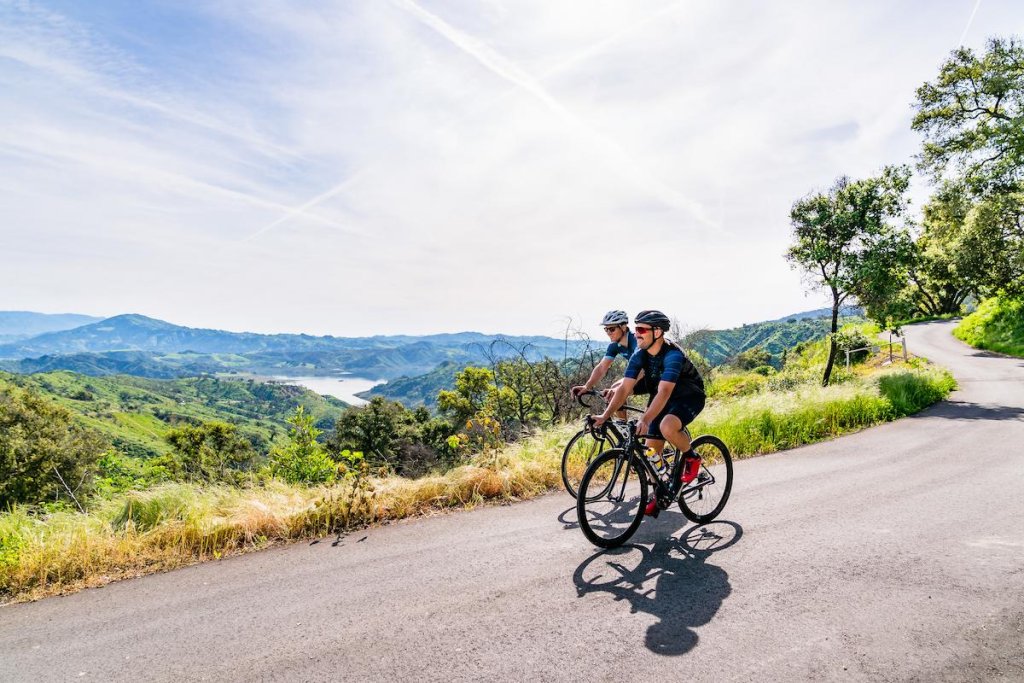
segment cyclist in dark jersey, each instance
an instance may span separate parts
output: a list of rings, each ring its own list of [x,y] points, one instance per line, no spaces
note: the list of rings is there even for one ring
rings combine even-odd
[[[664,338],[671,325],[670,320],[660,311],[648,310],[636,315],[635,326],[639,349],[631,356],[622,381],[603,414],[595,418],[594,425],[599,427],[623,404],[636,386],[638,378],[643,374],[649,399],[647,409],[637,423],[637,434],[652,434],[646,445],[657,451],[663,449],[666,438],[685,459],[681,472],[682,481],[687,484],[699,473],[700,461],[691,448],[689,437],[684,429],[703,409],[706,398],[702,378],[694,365],[677,345]],[[651,501],[647,514],[657,514],[656,501]]]
[[[624,311],[614,310],[608,312],[604,317],[602,324],[611,341],[602,360],[595,366],[590,376],[584,385],[573,386],[571,392],[575,397],[590,390],[601,381],[608,371],[616,357],[622,353],[628,360],[637,349],[637,342],[633,333],[629,331],[629,317]]]

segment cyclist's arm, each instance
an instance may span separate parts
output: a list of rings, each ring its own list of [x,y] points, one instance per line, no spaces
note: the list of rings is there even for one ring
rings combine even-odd
[[[599,426],[604,423],[607,419],[623,405],[630,394],[637,380],[626,377],[621,380],[619,385],[603,413],[595,419],[595,424]]]
[[[588,391],[598,384],[608,371],[614,360],[606,356],[595,366],[589,378],[584,386],[584,391]]]
[[[649,427],[665,407],[677,383],[668,381],[660,381],[657,393],[638,422],[638,430],[643,429],[642,433],[647,433]]]

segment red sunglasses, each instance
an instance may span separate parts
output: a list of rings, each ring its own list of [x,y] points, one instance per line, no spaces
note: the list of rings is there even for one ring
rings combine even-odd
[[[637,326],[635,329],[635,333],[638,335],[645,335],[651,332],[653,328]]]

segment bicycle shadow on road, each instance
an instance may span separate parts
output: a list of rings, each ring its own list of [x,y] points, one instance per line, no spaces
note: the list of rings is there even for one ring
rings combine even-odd
[[[558,521],[563,525],[563,529],[567,530],[580,528],[577,515],[577,509],[575,503],[558,515]]]
[[[657,617],[659,621],[649,626],[645,636],[645,645],[654,653],[669,656],[679,656],[693,649],[700,640],[694,628],[709,623],[731,592],[728,575],[724,570],[708,561],[712,554],[736,544],[743,534],[742,526],[732,521],[717,521],[685,529],[679,537],[655,540],[652,545],[630,544],[617,549],[599,552],[586,559],[574,573],[573,578],[579,598],[591,593],[605,592],[630,603],[632,613],[644,612]]]

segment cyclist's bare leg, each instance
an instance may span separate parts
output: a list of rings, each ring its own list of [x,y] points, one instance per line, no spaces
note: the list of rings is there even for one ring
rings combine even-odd
[[[662,435],[676,448],[679,453],[685,453],[690,450],[690,438],[685,429],[680,419],[676,415],[668,414],[663,417],[659,425]]]
[[[649,448],[658,453],[662,452],[665,444],[665,440],[661,439],[647,438],[645,441],[645,445]]]

